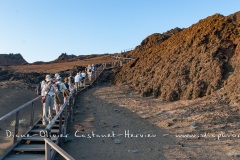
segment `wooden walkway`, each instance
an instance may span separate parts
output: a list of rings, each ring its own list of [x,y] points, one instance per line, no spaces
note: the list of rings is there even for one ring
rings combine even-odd
[[[75,100],[75,96],[70,96],[67,100],[62,106],[59,112],[47,126],[42,126],[42,119],[39,119],[37,122],[33,123],[34,116],[34,112],[32,111],[30,126],[29,130],[21,137],[17,137],[19,125],[19,112],[23,109],[28,105],[32,104],[32,110],[34,110],[34,102],[40,99],[40,96],[23,105],[11,112],[4,116],[0,118],[0,121],[2,121],[15,114],[16,114],[16,118],[14,138],[14,144],[0,159],[7,160],[47,160],[54,159],[56,153],[62,155],[65,159],[74,160],[74,158],[69,155],[58,146],[59,142],[65,139],[67,130],[67,126],[72,120],[74,106]],[[93,80],[87,83],[85,87],[80,90],[76,95],[91,86],[98,78],[105,69],[113,68],[116,67],[116,63],[114,62],[111,64],[103,64],[98,68],[96,70],[93,76]]]

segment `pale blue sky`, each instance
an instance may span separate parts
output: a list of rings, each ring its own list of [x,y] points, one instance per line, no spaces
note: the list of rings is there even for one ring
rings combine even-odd
[[[17,53],[21,53],[27,62],[44,61],[50,61],[56,59],[60,54],[64,52],[75,55],[92,54],[115,53],[125,49],[134,48],[141,43],[142,40],[154,33],[162,33],[167,31],[176,27],[185,28],[189,27],[200,20],[217,13],[219,13],[225,16],[232,14],[240,10],[240,0],[0,0],[0,54]]]

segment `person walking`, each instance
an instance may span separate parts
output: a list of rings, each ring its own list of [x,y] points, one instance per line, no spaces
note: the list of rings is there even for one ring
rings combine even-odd
[[[75,79],[76,92],[77,91],[79,91],[80,83],[80,74],[78,72],[77,74],[74,79]]]
[[[81,87],[85,87],[85,84],[86,74],[84,70],[82,70],[81,75],[82,79],[81,77]]]
[[[73,96],[75,92],[75,85],[74,87],[75,79],[72,75],[72,73],[68,78],[68,82],[70,94],[71,92]]]
[[[69,82],[68,78],[66,78],[68,77],[64,78],[64,83],[67,89],[68,90],[64,90],[63,94],[64,98],[64,103],[65,103],[69,95],[70,95]]]
[[[45,105],[43,105],[43,111],[42,124],[45,125],[46,125],[46,122],[50,123],[53,114],[52,114],[54,102],[54,96],[56,92],[55,88],[53,84],[53,80],[49,75],[46,79],[46,84],[43,88],[43,93],[44,97],[43,99],[43,103],[45,103]]]
[[[96,79],[95,68],[94,64],[92,64],[91,69],[91,73],[92,77],[91,80],[93,77],[93,75],[95,75],[94,79]]]
[[[91,82],[92,74],[92,72],[91,68],[92,68],[89,64],[86,69],[89,81]]]
[[[55,99],[54,104],[56,112],[56,115],[59,111],[62,104],[63,106],[64,100],[64,94],[65,92],[68,97],[69,93],[67,88],[63,82],[62,83],[62,79],[59,75],[56,79],[57,79],[57,83],[56,81],[55,86],[57,90],[57,91],[55,95]]]

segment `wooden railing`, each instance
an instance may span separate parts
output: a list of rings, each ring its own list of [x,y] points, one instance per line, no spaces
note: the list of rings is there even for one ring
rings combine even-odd
[[[30,101],[20,106],[7,114],[0,118],[0,122],[5,120],[6,119],[7,119],[15,114],[15,119],[14,134],[14,139],[13,143],[14,145],[17,141],[18,139],[18,135],[17,137],[19,130],[19,118],[20,120],[19,115],[20,111],[24,109],[30,105],[31,103],[31,110],[30,123],[30,127],[32,127],[34,122],[33,123],[34,119],[34,114],[35,106],[35,102],[41,98],[40,96],[38,97],[37,97]]]
[[[45,156],[45,160],[51,160],[51,147],[58,153],[67,160],[75,160],[75,159],[62,149],[48,138],[44,138],[45,144],[45,153],[46,151]]]

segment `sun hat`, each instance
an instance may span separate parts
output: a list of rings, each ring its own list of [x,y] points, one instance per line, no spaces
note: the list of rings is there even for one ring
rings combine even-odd
[[[46,80],[46,82],[52,81],[52,78],[51,77],[47,77]]]
[[[57,73],[56,72],[55,77],[61,76]]]
[[[58,80],[62,79],[61,78],[61,76],[59,75],[55,78]]]
[[[51,76],[50,75],[46,75],[45,78],[51,78]]]

